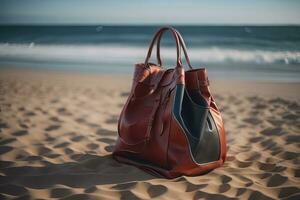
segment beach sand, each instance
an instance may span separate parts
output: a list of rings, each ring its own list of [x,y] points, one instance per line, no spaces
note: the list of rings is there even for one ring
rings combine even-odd
[[[111,155],[117,136],[117,124],[118,116],[127,97],[131,83],[131,76],[119,75],[106,75],[72,74],[53,72],[38,72],[15,70],[7,71],[1,70],[0,75],[0,175],[0,199],[131,199],[241,199],[300,199],[300,83],[283,83],[240,81],[211,81],[211,89],[222,112],[227,133],[228,155],[225,165],[203,176],[189,177],[185,176],[170,180],[155,177],[135,167],[119,163],[113,159]]]

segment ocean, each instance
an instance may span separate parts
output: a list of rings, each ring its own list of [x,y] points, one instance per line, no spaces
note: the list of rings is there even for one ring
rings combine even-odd
[[[147,53],[149,45],[155,32],[160,26],[108,26],[104,25],[74,26],[24,26],[0,26],[0,68],[42,69],[99,73],[111,73],[132,74],[135,63],[143,62]],[[207,67],[210,79],[225,79],[275,81],[300,81],[300,26],[175,26],[182,34],[187,46],[193,68]],[[163,38],[161,56],[166,69],[174,66],[176,54],[175,45],[172,37],[169,33]],[[156,53],[154,51],[152,61],[156,62],[155,57]]]

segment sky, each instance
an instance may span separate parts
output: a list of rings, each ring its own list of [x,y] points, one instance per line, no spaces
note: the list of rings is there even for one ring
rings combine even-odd
[[[158,0],[86,0],[0,0],[0,24],[101,24],[135,25],[138,24],[144,25],[149,24],[192,25],[218,25],[269,24],[274,25],[278,24],[283,25],[300,25],[300,0],[179,0],[170,1]]]

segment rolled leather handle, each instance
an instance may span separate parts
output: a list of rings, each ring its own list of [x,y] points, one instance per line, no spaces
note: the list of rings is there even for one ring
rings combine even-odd
[[[171,31],[176,43],[176,52],[177,54],[176,67],[182,67],[182,65],[180,53],[181,46],[180,43],[179,38],[174,28],[170,27],[164,27],[155,33],[155,34],[150,44],[149,48],[145,61],[145,65],[147,68],[149,60],[151,56],[154,44],[157,42],[158,37],[162,37],[163,33],[168,30],[170,30]]]
[[[188,55],[186,46],[182,36],[181,35],[175,28],[171,27],[170,27],[177,35],[180,43],[181,49],[182,47],[185,57],[186,61],[190,69],[193,69],[192,64],[191,66],[190,60]],[[160,66],[162,65],[162,63],[160,53],[160,43],[162,35],[161,33],[158,37],[157,46],[157,61]]]

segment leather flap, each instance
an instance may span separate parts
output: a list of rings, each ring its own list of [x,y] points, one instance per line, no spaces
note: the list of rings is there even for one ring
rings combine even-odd
[[[146,68],[144,64],[144,63],[134,65],[136,66],[134,76],[134,80],[140,83],[151,86],[154,90],[155,89],[159,86],[166,86],[170,84],[173,81],[174,77],[174,69],[171,69],[165,70],[162,68],[154,64],[150,63],[150,68]]]
[[[150,83],[148,78],[150,74],[150,70],[145,67],[144,63],[138,63],[140,64],[136,64],[135,67],[134,75],[133,80],[137,82],[143,82],[147,83],[148,81],[148,85]]]
[[[169,69],[165,71],[163,79],[160,84],[160,86],[166,86],[170,84],[174,79],[174,69]]]
[[[209,85],[207,73],[205,68],[200,68],[198,69],[190,70],[185,72],[185,77],[186,75],[185,82],[188,89],[201,89],[201,87]]]

